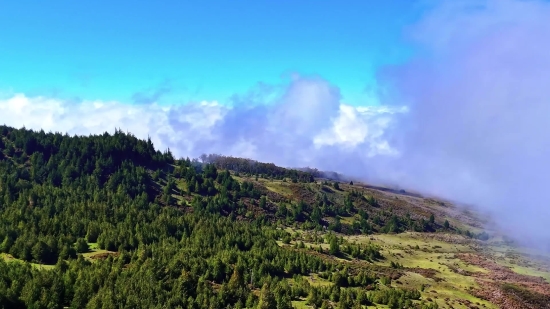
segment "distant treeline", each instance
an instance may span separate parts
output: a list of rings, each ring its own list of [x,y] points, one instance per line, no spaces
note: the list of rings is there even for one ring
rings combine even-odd
[[[204,154],[199,157],[203,163],[207,163],[214,164],[217,168],[232,170],[236,172],[269,177],[276,179],[280,179],[287,178],[294,179],[300,182],[311,182],[315,178],[323,178],[340,181],[345,181],[350,180],[345,176],[336,172],[328,171],[321,171],[315,168],[306,167],[304,168],[286,168],[277,166],[273,163],[265,163],[250,159],[219,155],[220,154]]]
[[[306,167],[296,169],[314,175],[314,177],[320,178],[324,178],[332,180],[342,181],[346,181],[350,180],[350,178],[346,176],[336,172],[330,171],[321,171],[315,168]]]
[[[202,162],[213,164],[218,168],[230,170],[240,173],[270,177],[276,179],[290,178],[299,182],[313,182],[314,178],[319,176],[309,171],[302,171],[295,169],[288,169],[277,166],[272,163],[264,163],[249,159],[243,158],[239,158],[214,154],[207,155],[203,154],[200,158]]]

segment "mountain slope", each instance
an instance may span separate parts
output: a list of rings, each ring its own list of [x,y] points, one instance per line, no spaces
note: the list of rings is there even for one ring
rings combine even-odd
[[[276,308],[312,306],[345,308],[383,305],[392,308],[460,308],[519,303],[536,308],[545,301],[546,280],[518,274],[499,264],[491,264],[482,258],[496,253],[484,251],[478,239],[488,239],[474,215],[461,212],[448,203],[358,183],[345,183],[321,178],[314,171],[292,170],[250,160],[217,156],[202,157],[203,161],[174,158],[172,153],[156,151],[151,143],[118,131],[113,135],[77,137],[18,129],[2,126],[0,130],[0,243],[0,306],[7,308]],[[514,262],[523,263],[524,273],[535,268],[527,259],[514,257]],[[484,294],[480,284],[489,284],[496,293]],[[499,276],[506,276],[507,285],[499,285]],[[490,295],[505,295],[498,300]],[[545,271],[537,264],[542,275]]]

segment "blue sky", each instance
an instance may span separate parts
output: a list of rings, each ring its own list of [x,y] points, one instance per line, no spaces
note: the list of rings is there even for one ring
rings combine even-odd
[[[364,88],[374,85],[374,75],[377,68],[384,64],[403,61],[412,52],[402,42],[402,30],[414,20],[419,12],[415,1],[405,0],[383,1],[164,1],[66,1],[52,0],[47,2],[29,1],[4,1],[0,8],[0,94],[24,93],[31,96],[39,95],[90,100],[114,100],[131,103],[136,100],[136,92],[150,98],[158,91],[160,103],[183,103],[195,100],[216,100],[225,104],[233,94],[244,94],[259,83],[278,84],[285,81],[291,73],[319,75],[340,88],[344,102],[351,104],[364,104],[369,100]]]

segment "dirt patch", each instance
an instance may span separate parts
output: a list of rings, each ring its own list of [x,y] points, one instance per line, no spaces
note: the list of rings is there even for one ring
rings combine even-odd
[[[116,257],[120,255],[120,253],[116,252],[104,252],[100,253],[89,256],[90,259],[97,260],[104,260],[108,257],[111,256]]]
[[[274,203],[278,203],[286,200],[286,198],[280,194],[275,192],[271,191],[265,187],[259,187],[261,188],[260,190],[261,194],[267,196],[268,200],[273,202]]]
[[[308,205],[313,205],[316,201],[316,197],[317,195],[315,191],[311,190],[310,190],[306,187],[302,185],[297,185],[293,184],[290,188],[294,197],[298,200],[302,200]]]
[[[453,272],[464,276],[472,276],[473,272],[471,272],[461,268],[454,265],[448,264],[445,265]]]
[[[500,307],[500,308],[513,309],[550,309],[550,296],[542,294],[525,289],[519,288],[519,290],[506,288],[506,285],[497,283],[478,280],[478,284],[483,284],[483,288],[471,291],[472,295],[491,302]]]
[[[436,281],[441,280],[435,276],[440,272],[434,269],[420,268],[408,268],[405,270],[419,274],[426,278],[434,279]]]

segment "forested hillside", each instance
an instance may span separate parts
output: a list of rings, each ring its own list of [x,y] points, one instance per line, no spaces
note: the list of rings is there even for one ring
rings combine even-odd
[[[391,308],[438,308],[442,303],[425,296],[424,284],[403,284],[412,273],[434,279],[437,272],[428,272],[420,266],[404,265],[393,251],[373,235],[397,235],[404,232],[425,234],[437,232],[466,239],[474,238],[487,239],[487,234],[470,232],[469,227],[452,224],[429,207],[412,207],[409,196],[388,195],[359,184],[328,181],[311,172],[292,170],[244,159],[206,155],[203,160],[175,159],[169,150],[162,152],[155,150],[150,140],[144,141],[122,132],[84,137],[38,132],[1,126],[0,134],[0,306],[4,308],[287,308],[293,307],[350,308],[385,305]],[[426,253],[439,251],[434,247],[421,250]],[[415,248],[409,245],[407,253],[420,249],[417,243]],[[437,207],[448,207],[442,202]]]
[[[347,243],[333,234],[327,234],[330,250],[316,249],[315,254],[303,247],[281,247],[276,241],[289,242],[290,234],[276,224],[276,218],[316,223],[311,227],[319,225],[326,213],[339,211],[337,206],[325,200],[320,207],[290,200],[280,201],[287,210],[271,209],[275,204],[251,182],[236,180],[227,170],[189,160],[175,160],[169,151],[162,153],[154,149],[151,141],[142,141],[119,131],[112,135],[80,137],[1,127],[0,196],[0,228],[1,250],[6,258],[0,261],[0,303],[3,308],[221,308],[231,307],[290,308],[292,300],[307,298],[310,304],[327,307],[332,305],[348,307],[387,302],[394,307],[419,299],[419,291],[395,289],[377,289],[374,284],[383,276],[397,275],[393,268],[371,267],[368,262],[346,265],[333,259]],[[382,258],[375,245],[347,245],[349,253],[363,261]],[[300,276],[318,274],[335,283],[324,286],[312,286]],[[283,176],[299,175],[296,180],[312,182],[313,178],[302,172]],[[89,259],[90,247],[97,247],[102,254]]]

